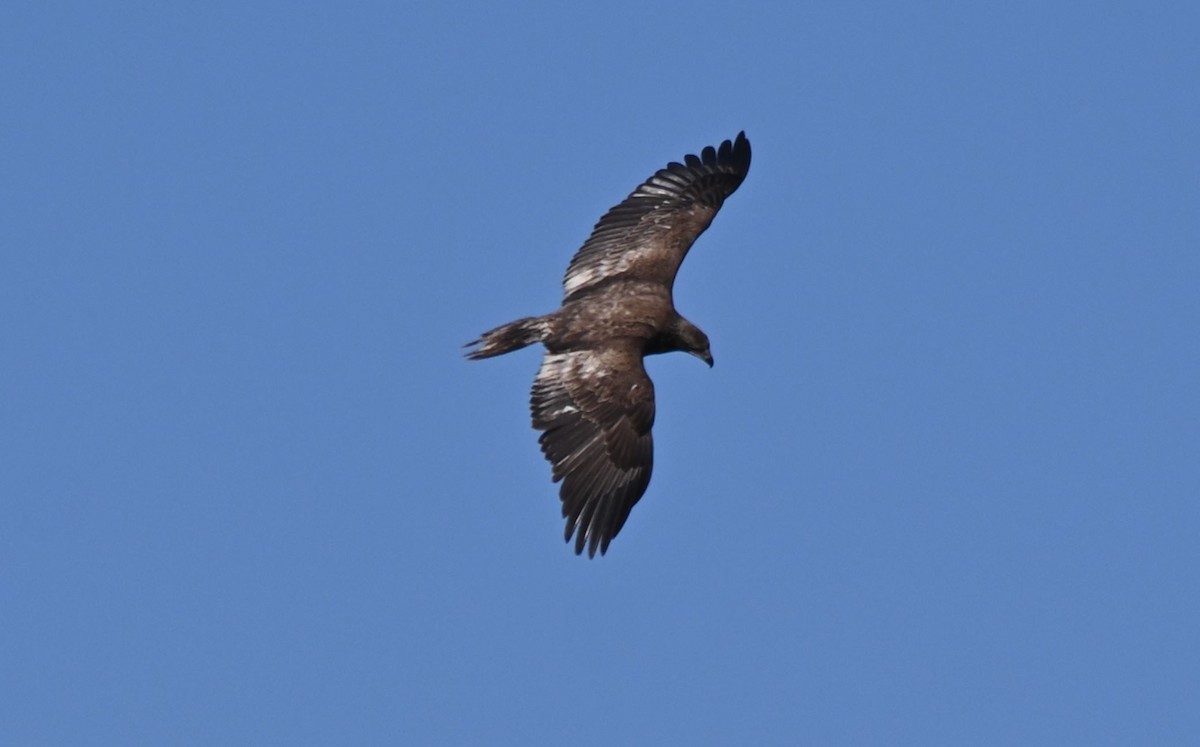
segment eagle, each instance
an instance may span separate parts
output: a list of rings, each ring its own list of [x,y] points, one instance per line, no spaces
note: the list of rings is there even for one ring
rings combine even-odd
[[[544,316],[522,318],[489,331],[467,345],[469,359],[491,358],[539,342],[547,349],[531,390],[531,414],[542,451],[552,466],[552,480],[559,483],[566,542],[575,536],[575,554],[604,555],[649,484],[653,460],[654,387],[642,363],[645,356],[682,350],[713,366],[708,336],[673,307],[673,285],[678,270],[692,244],[706,230],[725,201],[745,179],[751,162],[751,146],[744,133],[658,170],[601,218],[566,270],[562,307]]]

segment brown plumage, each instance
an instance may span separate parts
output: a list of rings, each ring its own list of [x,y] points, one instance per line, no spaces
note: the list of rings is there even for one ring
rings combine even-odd
[[[489,358],[541,341],[547,350],[532,389],[531,410],[534,428],[543,432],[539,441],[560,490],[567,542],[575,534],[575,553],[604,554],[649,484],[653,458],[651,430],[655,415],[654,388],[642,364],[645,355],[677,351],[690,353],[713,365],[706,334],[674,310],[672,291],[675,276],[692,243],[708,227],[725,200],[745,179],[751,160],[750,145],[743,132],[734,139],[662,168],[603,216],[569,264],[564,281],[565,297],[561,308],[545,316],[524,318],[489,331],[470,344],[469,359]]]

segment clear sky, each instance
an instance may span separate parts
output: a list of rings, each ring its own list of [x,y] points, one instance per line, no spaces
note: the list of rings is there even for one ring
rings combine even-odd
[[[15,3],[5,6],[0,32],[0,736],[2,744],[814,744],[1185,744],[1200,731],[1200,15],[1194,3],[252,3]],[[556,307],[565,265],[599,216],[657,168],[745,129],[755,148],[750,175],[688,257],[675,290],[678,308],[711,336],[715,368],[678,353],[648,362],[658,393],[655,478],[606,557],[588,561],[563,543],[559,501],[527,416],[538,351],[467,363],[460,346],[488,327]]]

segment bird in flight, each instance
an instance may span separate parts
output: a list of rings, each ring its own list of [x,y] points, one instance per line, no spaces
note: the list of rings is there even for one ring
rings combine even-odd
[[[644,356],[675,351],[687,352],[713,366],[708,336],[674,309],[672,290],[677,271],[696,238],[707,229],[724,202],[742,183],[750,167],[751,149],[744,132],[715,148],[711,146],[657,171],[603,216],[570,262],[563,282],[565,295],[560,308],[544,316],[523,318],[488,331],[469,344],[468,359],[490,358],[539,342],[547,349],[531,391],[532,426],[542,432],[539,442],[560,490],[566,542],[575,536],[575,553],[604,554],[649,484],[653,459],[651,428],[655,417],[654,387],[643,366]]]

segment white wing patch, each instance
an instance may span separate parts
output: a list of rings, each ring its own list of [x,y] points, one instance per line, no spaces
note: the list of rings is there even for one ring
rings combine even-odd
[[[578,370],[581,363],[593,357],[584,352],[547,353],[544,357],[535,381],[534,389],[543,393],[543,409],[539,410],[539,417],[548,420],[553,420],[561,416],[579,412],[579,408],[573,403],[566,391],[564,383],[568,375]]]
[[[631,250],[615,257],[609,256],[603,256],[585,265],[579,267],[564,280],[564,289],[568,295],[579,288],[589,285],[607,277],[618,275],[630,269],[632,260],[637,254],[637,250]]]
[[[544,357],[537,376],[537,380],[549,382],[557,379],[564,374],[566,370],[570,368],[572,354],[568,353],[547,353]]]
[[[566,278],[564,282],[564,289],[568,295],[577,289],[593,282],[604,276],[604,274],[598,267],[590,267],[578,270]]]
[[[565,353],[547,353],[544,357],[535,381],[548,390],[562,388],[564,379],[572,375],[584,379],[590,379],[602,374],[605,370],[605,360],[593,351],[582,350]],[[580,411],[573,405],[568,404],[554,410],[554,414],[576,412]]]

